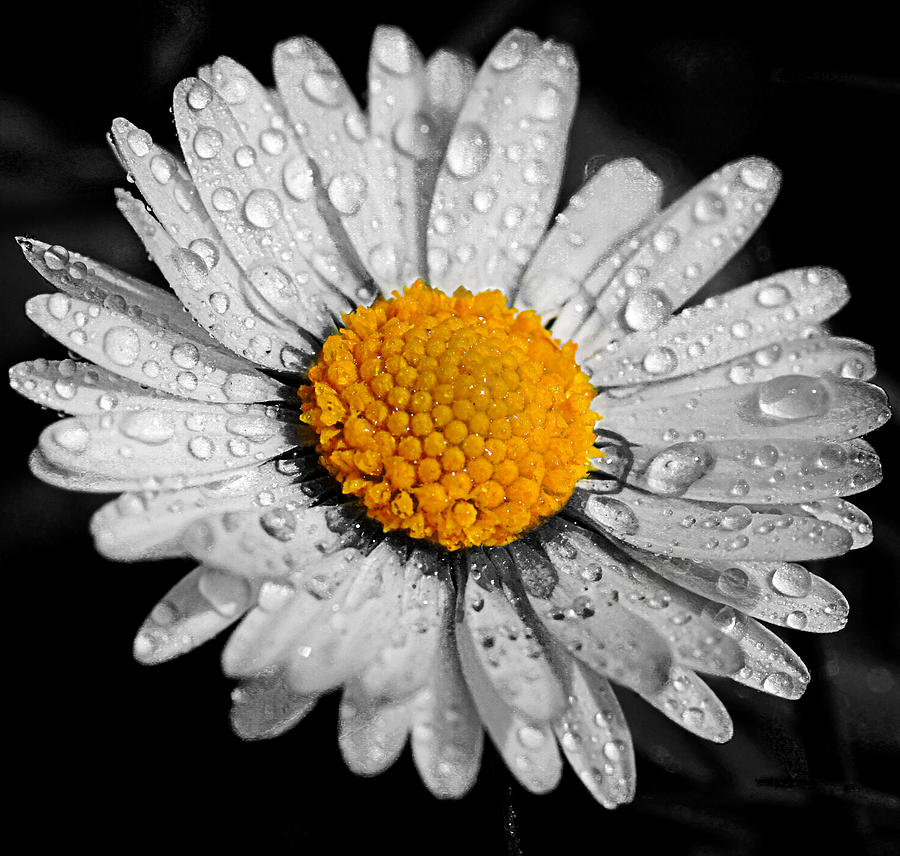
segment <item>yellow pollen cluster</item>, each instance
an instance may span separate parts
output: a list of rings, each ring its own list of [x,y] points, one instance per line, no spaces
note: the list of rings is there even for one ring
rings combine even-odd
[[[575,361],[575,343],[559,346],[534,313],[511,310],[499,290],[474,295],[461,288],[451,297],[418,281],[392,298],[343,316],[346,327],[327,339],[317,364],[309,370],[309,385],[299,388],[303,421],[316,429],[321,463],[342,483],[343,493],[357,496],[385,530],[405,529],[412,537],[431,540],[449,549],[506,544],[566,504],[577,480],[586,474],[594,440],[593,387]]]

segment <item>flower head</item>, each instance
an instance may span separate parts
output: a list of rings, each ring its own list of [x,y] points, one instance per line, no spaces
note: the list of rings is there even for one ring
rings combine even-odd
[[[123,119],[113,123],[112,142],[151,210],[123,191],[118,203],[175,294],[57,246],[21,239],[26,257],[58,291],[29,300],[28,316],[80,358],[22,363],[10,372],[15,389],[71,416],[47,428],[31,461],[37,476],[66,488],[123,493],[95,514],[93,530],[100,552],[122,561],[188,555],[199,565],[153,609],[134,643],[137,659],[156,663],[185,652],[239,621],[222,657],[227,673],[242,680],[234,695],[234,729],[248,738],[272,736],[297,723],[322,693],[343,686],[340,744],[351,769],[374,774],[395,760],[409,736],[422,779],[438,797],[464,794],[478,772],[484,726],[513,774],[533,792],[552,789],[561,774],[561,751],[599,802],[610,807],[632,798],[635,776],[631,737],[609,681],[631,689],[689,731],[718,742],[732,735],[729,714],[698,673],[719,675],[784,698],[798,698],[810,678],[799,657],[758,621],[821,633],[844,626],[848,604],[833,586],[794,562],[837,555],[871,541],[869,519],[843,498],[880,480],[879,459],[860,437],[889,418],[869,347],[830,336],[822,325],[849,297],[840,275],[822,268],[787,271],[680,310],[745,242],[775,199],[780,177],[761,157],[730,164],[660,211],[660,181],[636,160],[612,161],[585,183],[550,229],[575,100],[576,66],[569,49],[516,30],[499,43],[476,76],[468,61],[443,50],[426,62],[401,30],[380,27],[372,45],[368,111],[363,113],[326,53],[308,38],[276,47],[274,92],[225,57],[177,87],[173,104],[183,163]]]

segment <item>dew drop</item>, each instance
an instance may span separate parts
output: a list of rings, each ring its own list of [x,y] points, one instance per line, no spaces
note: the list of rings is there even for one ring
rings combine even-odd
[[[460,179],[467,179],[473,177],[483,170],[490,156],[490,140],[486,131],[479,125],[472,123],[463,123],[457,127],[449,144],[446,157],[447,167],[451,174]]]
[[[304,91],[313,101],[328,107],[337,107],[343,102],[346,94],[337,73],[329,70],[310,71],[304,78],[302,84]]]
[[[140,352],[140,340],[134,329],[122,326],[117,326],[109,329],[104,336],[103,345],[104,352],[111,361],[117,365],[125,367],[133,365],[137,359]]]
[[[287,193],[295,199],[302,201],[306,201],[312,198],[315,190],[314,175],[309,162],[305,157],[299,156],[288,161],[284,166],[282,178]]]
[[[677,365],[677,357],[674,351],[667,347],[655,347],[648,351],[645,355],[642,363],[644,371],[652,375],[660,375],[669,373],[674,370]]]
[[[772,417],[794,420],[808,418],[824,414],[828,410],[830,395],[827,386],[822,379],[799,375],[777,377],[763,383],[758,390],[758,401],[761,412]]]
[[[788,597],[804,597],[809,594],[812,589],[812,576],[803,566],[792,563],[781,563],[773,573],[771,579],[771,584],[774,590]]]
[[[756,294],[756,300],[759,305],[768,308],[777,308],[785,305],[790,299],[790,293],[785,286],[776,282],[763,285]]]
[[[669,496],[680,495],[710,470],[716,461],[707,445],[687,442],[673,445],[656,454],[647,465],[645,476],[649,488],[655,493]]]
[[[193,142],[193,148],[198,157],[206,160],[214,158],[218,155],[222,148],[223,142],[222,134],[216,129],[204,126],[199,128],[196,133]]]
[[[653,288],[639,291],[632,295],[625,307],[623,314],[623,319],[630,329],[637,331],[647,331],[655,329],[671,314],[672,306],[665,294],[658,290]]]
[[[260,525],[267,534],[280,541],[287,542],[293,539],[296,533],[296,519],[293,513],[284,508],[274,508],[268,510],[260,516]]]
[[[281,202],[276,193],[267,189],[257,189],[249,192],[244,205],[244,215],[247,221],[255,227],[264,229],[273,226],[282,216]]]
[[[726,207],[724,201],[721,197],[714,193],[706,191],[700,194],[694,204],[692,213],[694,218],[698,223],[707,225],[719,222],[724,219],[726,212]]]
[[[328,187],[328,197],[335,209],[343,215],[349,216],[358,212],[365,201],[367,194],[367,186],[365,180],[356,173],[342,173],[333,178]]]
[[[783,697],[790,697],[794,692],[794,682],[790,675],[783,672],[775,672],[768,675],[763,682],[763,688],[766,692]]]

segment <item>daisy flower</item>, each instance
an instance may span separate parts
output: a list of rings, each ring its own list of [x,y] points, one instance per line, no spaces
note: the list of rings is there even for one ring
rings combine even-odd
[[[871,521],[844,498],[880,481],[879,458],[861,437],[890,416],[866,344],[829,335],[823,324],[849,299],[843,278],[826,268],[789,270],[682,309],[745,243],[775,200],[780,181],[776,167],[757,156],[729,164],[663,208],[661,181],[636,160],[613,160],[593,175],[552,221],[577,90],[577,65],[568,47],[516,30],[503,39],[477,73],[466,59],[444,50],[425,61],[403,31],[382,26],[373,39],[365,113],[321,46],[303,37],[274,49],[275,90],[268,90],[237,62],[224,57],[176,87],[173,107],[183,160],[123,119],[114,121],[110,141],[145,202],[120,191],[118,206],[172,287],[166,291],[57,245],[20,238],[25,257],[57,291],[28,301],[27,316],[75,354],[72,359],[23,362],[10,370],[13,388],[44,406],[71,414],[46,428],[30,461],[37,477],[66,489],[122,493],[96,513],[91,527],[100,552],[122,562],[188,556],[198,565],[154,607],[134,642],[137,659],[152,664],[180,655],[236,624],[222,654],[225,672],[241,681],[233,696],[232,725],[243,738],[272,737],[295,725],[323,694],[341,686],[339,745],[351,770],[375,775],[396,760],[408,738],[422,781],[438,797],[462,796],[477,777],[485,729],[515,778],[534,793],[554,788],[565,757],[595,798],[608,808],[632,799],[636,776],[631,737],[611,683],[628,688],[698,737],[725,742],[733,731],[726,708],[699,675],[722,676],[785,699],[799,698],[810,678],[801,660],[764,623],[814,632],[834,632],[846,623],[848,605],[837,589],[796,562],[839,555],[871,541]]]

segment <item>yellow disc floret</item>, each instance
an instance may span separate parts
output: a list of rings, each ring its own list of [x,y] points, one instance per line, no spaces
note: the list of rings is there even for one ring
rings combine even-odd
[[[588,468],[594,440],[593,387],[575,360],[576,345],[555,341],[534,312],[512,310],[499,290],[474,295],[461,288],[451,297],[418,281],[399,294],[343,316],[345,327],[325,341],[319,360],[309,372],[310,385],[299,388],[303,420],[316,430],[321,464],[342,483],[343,492],[357,497],[385,530],[404,529],[413,537],[430,540],[452,550],[468,546],[505,545],[563,506]]]

